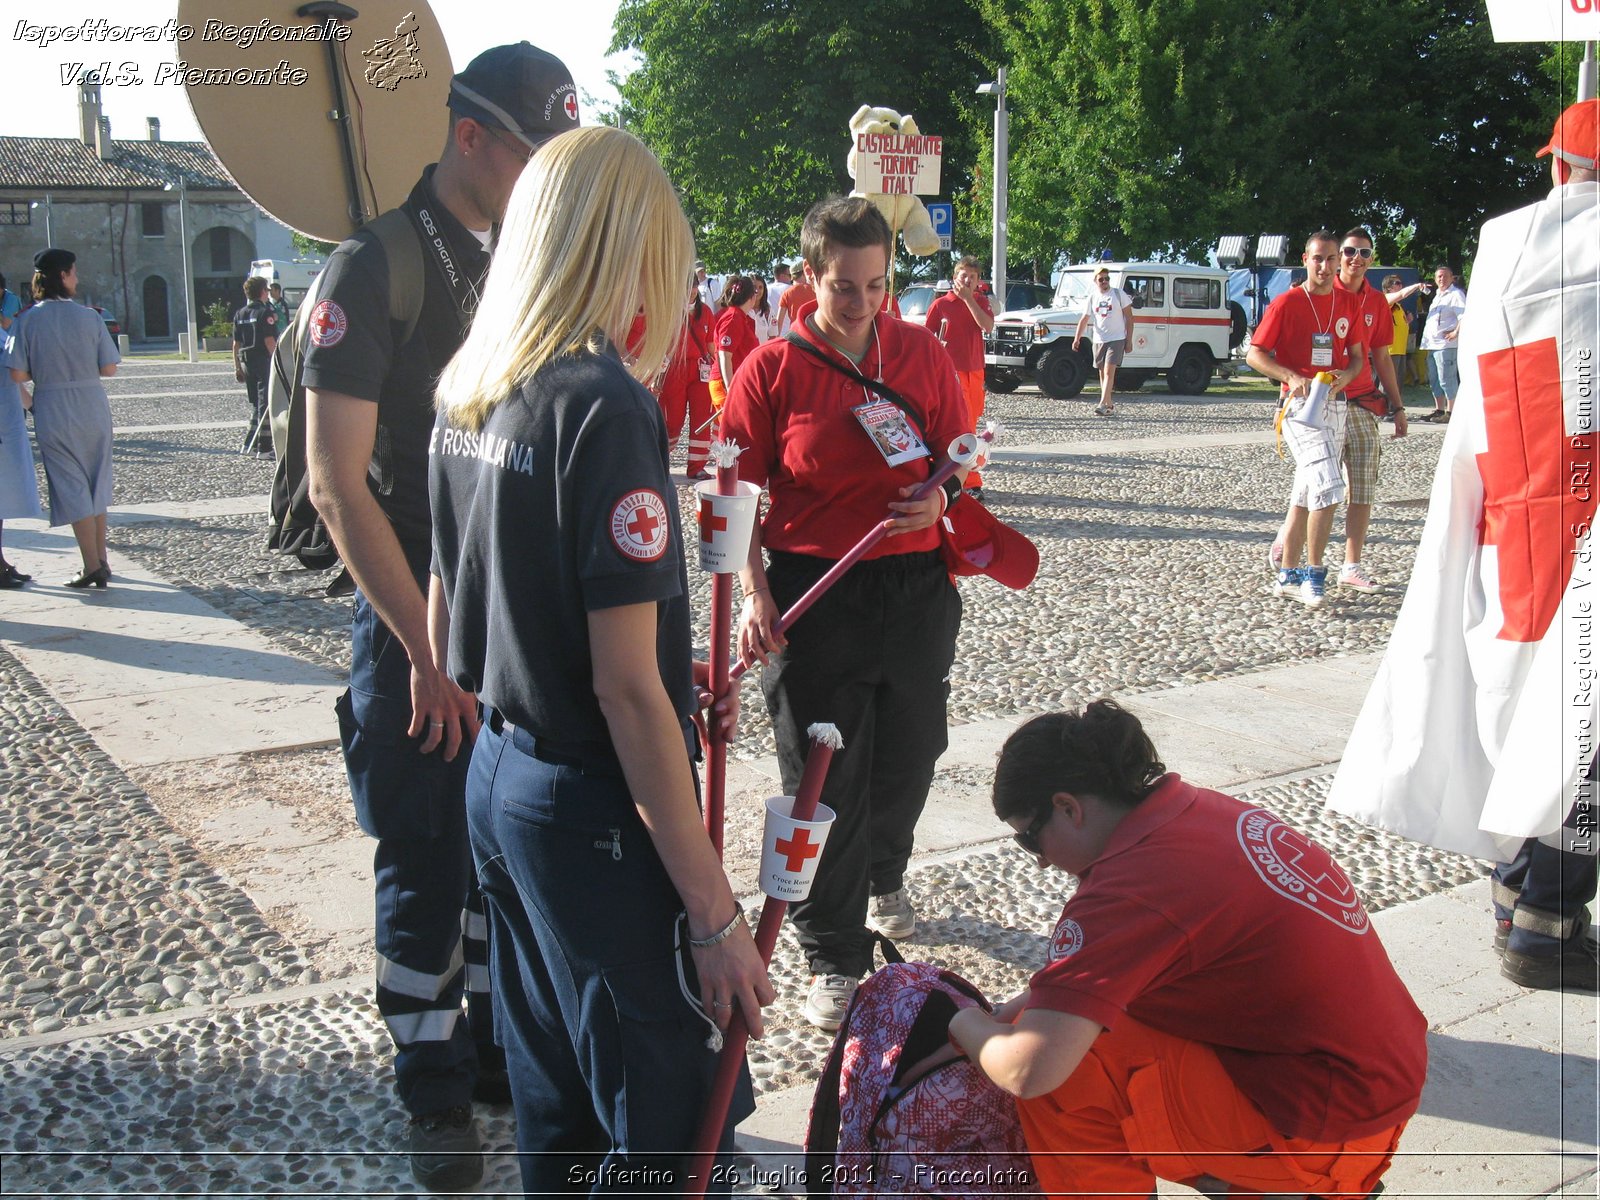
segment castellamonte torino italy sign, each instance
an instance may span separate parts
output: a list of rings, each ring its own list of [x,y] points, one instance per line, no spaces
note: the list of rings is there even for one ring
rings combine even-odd
[[[880,193],[892,195],[939,195],[942,157],[942,137],[934,135],[881,132],[861,132],[856,135],[856,190],[867,194]]]

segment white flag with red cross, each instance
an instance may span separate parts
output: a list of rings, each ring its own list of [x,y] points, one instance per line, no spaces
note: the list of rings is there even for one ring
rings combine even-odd
[[[1433,483],[1429,512],[1410,583],[1382,664],[1353,731],[1327,802],[1335,810],[1443,849],[1505,861],[1525,838],[1555,834],[1572,809],[1595,749],[1600,644],[1596,641],[1592,526],[1596,508],[1596,359],[1600,334],[1600,188],[1591,183],[1558,188],[1544,201],[1491,221],[1484,227],[1459,342],[1460,387]]]

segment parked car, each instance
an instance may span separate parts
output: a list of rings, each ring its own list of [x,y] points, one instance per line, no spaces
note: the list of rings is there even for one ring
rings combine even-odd
[[[102,318],[110,335],[115,338],[121,334],[122,330],[120,323],[116,317],[101,306],[94,305],[93,308]]]
[[[1091,340],[1087,331],[1079,349],[1072,349],[1076,326],[1094,289],[1093,274],[1108,267],[1113,285],[1130,295],[1134,310],[1134,345],[1118,372],[1118,384],[1136,388],[1155,375],[1164,375],[1171,392],[1190,396],[1207,390],[1216,364],[1227,359],[1235,334],[1243,337],[1243,313],[1227,297],[1228,271],[1186,264],[1135,262],[1090,262],[1067,268],[1058,282],[1051,306],[1043,311],[1009,311],[999,314],[985,345],[986,387],[991,393],[1004,394],[1033,381],[1050,397],[1069,398],[1078,395],[1093,372]]]
[[[916,284],[903,289],[898,296],[902,319],[918,324],[925,324],[927,310],[938,296],[949,292],[953,286],[949,280],[940,280],[932,284]],[[1025,281],[1008,280],[1006,309],[1020,311],[1048,305],[1053,293],[1048,286]]]

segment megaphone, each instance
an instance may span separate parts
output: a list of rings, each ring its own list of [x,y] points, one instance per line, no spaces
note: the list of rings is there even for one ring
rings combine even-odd
[[[177,16],[194,34],[179,44],[179,70],[195,117],[217,158],[241,190],[272,218],[313,239],[338,243],[380,213],[403,202],[425,166],[437,159],[449,129],[446,103],[453,69],[441,28],[425,0],[360,0],[360,9],[334,0],[257,0],[244,20],[237,0],[180,0]]]

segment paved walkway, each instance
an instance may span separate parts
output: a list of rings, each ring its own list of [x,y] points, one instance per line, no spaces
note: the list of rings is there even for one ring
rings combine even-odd
[[[1480,881],[1387,909],[1375,921],[1398,967],[1430,1021],[1431,1071],[1422,1106],[1387,1182],[1389,1196],[1596,1195],[1596,1006],[1592,999],[1522,991],[1500,977],[1488,943],[1487,886]],[[7,598],[0,638],[111,757],[128,767],[329,743],[329,706],[341,683],[131,562],[120,564],[110,593],[75,594],[45,583]],[[1338,758],[1379,656],[1367,654],[1141,694],[1129,702],[1146,720],[1169,765],[1205,785],[1240,790],[1325,773]],[[918,833],[918,865],[944,864],[957,875],[1004,840],[978,788],[936,796]],[[7,1071],[81,1044],[99,1046],[121,1028],[156,1045],[198,1013],[179,1011],[0,1041],[0,1062]],[[767,1091],[740,1139],[773,1178],[799,1145],[811,1089],[808,1085]],[[71,575],[76,560],[69,535],[31,522],[7,522],[7,549],[43,581]],[[964,767],[981,776],[1018,718],[958,725],[942,767]],[[156,504],[112,512],[113,524],[260,511],[264,497],[239,497],[184,505]],[[266,1037],[301,998],[328,1000],[364,990],[364,980],[352,979],[270,995],[279,1016],[263,1016],[253,1036]],[[1114,455],[1130,449],[1118,441],[1017,448],[1009,453]],[[359,876],[371,845],[356,835],[339,851]],[[136,1125],[164,1115],[119,1102],[116,1120]],[[251,1017],[205,1013],[211,1031],[247,1028]],[[770,761],[741,763],[749,787],[776,775]],[[323,1024],[350,1021],[351,1006],[335,1004]],[[91,1172],[81,1194],[113,1194]],[[290,860],[299,850],[287,844],[273,854]],[[1227,445],[1261,437],[1228,435]],[[490,1131],[505,1147],[503,1123]],[[1150,451],[1157,438],[1129,444]]]

